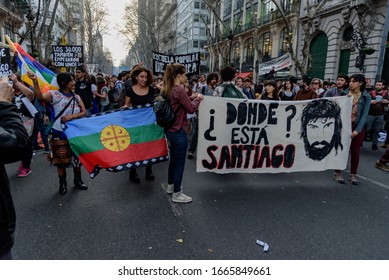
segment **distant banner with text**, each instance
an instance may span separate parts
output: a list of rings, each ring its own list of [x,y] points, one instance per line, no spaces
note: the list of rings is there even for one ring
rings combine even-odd
[[[288,53],[278,58],[277,58],[261,64],[259,64],[258,71],[258,75],[264,75],[268,73],[274,68],[275,71],[278,71],[288,67],[292,66],[292,59],[290,54]]]
[[[340,97],[302,101],[288,101],[244,100],[205,96],[199,108],[199,133],[197,157],[197,172],[232,173],[275,173],[286,172],[319,171],[330,169],[345,169],[347,165],[351,136],[351,123],[352,97]]]
[[[8,48],[0,48],[0,77],[6,77],[12,74],[11,68],[10,65],[10,49]]]
[[[185,65],[186,69],[186,74],[189,75],[199,74],[200,64],[200,52],[180,55],[168,55],[160,53],[153,52],[153,74],[156,75],[163,74],[165,71],[167,65],[173,63],[179,63]]]
[[[83,59],[83,46],[75,46],[77,45],[70,46],[54,45],[56,46],[52,46],[53,52],[53,62],[54,60],[55,67],[60,67],[75,68],[83,64],[84,60]]]

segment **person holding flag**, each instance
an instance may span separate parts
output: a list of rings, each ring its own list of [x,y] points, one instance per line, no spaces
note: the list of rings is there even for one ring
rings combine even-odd
[[[27,72],[32,71],[36,75],[37,79],[37,83],[40,88],[42,93],[46,93],[50,90],[58,90],[58,85],[56,77],[56,74],[49,69],[45,67],[31,56],[17,43],[13,43],[7,35],[4,36],[8,44],[11,49],[15,54],[18,66],[20,73],[21,80],[30,86],[34,87],[33,81],[28,77]]]
[[[60,73],[57,77],[57,81],[59,86],[59,90],[52,90],[43,94],[38,83],[37,76],[32,71],[28,71],[27,74],[29,78],[33,81],[35,97],[53,105],[55,117],[52,129],[52,139],[67,140],[66,136],[63,131],[62,125],[71,120],[83,117],[86,115],[86,109],[79,95],[74,94],[75,86],[75,81],[73,77],[70,73]],[[60,158],[64,154],[60,152],[58,153],[53,153],[53,160],[57,168],[59,179],[59,193],[63,195],[67,193],[66,168],[71,164],[70,156],[68,162],[63,161],[60,163]],[[81,178],[81,164],[77,157],[73,154],[74,180],[75,187],[82,190],[87,190],[88,188],[83,182]]]

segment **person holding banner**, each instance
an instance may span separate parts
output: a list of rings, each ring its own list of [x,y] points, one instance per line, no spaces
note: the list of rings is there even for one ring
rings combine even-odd
[[[132,86],[127,89],[126,94],[125,100],[125,104],[122,108],[141,106],[148,104],[153,104],[155,94],[155,90],[152,86],[153,80],[153,76],[151,70],[141,65],[137,65],[131,72],[130,77]],[[129,178],[134,183],[140,183],[140,179],[137,173],[136,168],[131,168]],[[146,179],[150,181],[154,181],[154,175],[152,171],[152,165],[148,165],[146,168]]]
[[[17,111],[22,120],[23,124],[27,131],[28,135],[30,139],[31,146],[25,154],[21,161],[20,165],[17,169],[17,176],[20,178],[28,176],[31,172],[31,163],[33,155],[32,140],[33,140],[34,124],[35,122],[34,117],[37,111],[31,102],[34,98],[34,94],[32,90],[23,84],[15,74],[11,74],[9,78],[13,83],[13,87],[15,91],[14,97],[12,101],[17,107]]]
[[[175,122],[172,127],[166,131],[166,136],[170,143],[170,160],[169,164],[167,193],[172,194],[172,201],[178,203],[188,203],[192,201],[192,198],[183,193],[181,185],[184,171],[188,141],[187,135],[189,131],[187,116],[188,113],[191,114],[195,113],[204,97],[202,94],[197,93],[195,98],[192,102],[183,88],[186,81],[186,69],[184,64],[167,64],[164,79],[164,85],[162,91],[162,95],[169,100],[171,106],[176,116]]]
[[[62,125],[69,121],[83,117],[86,115],[86,109],[79,95],[74,94],[75,87],[76,83],[71,73],[60,73],[57,77],[57,81],[59,86],[59,90],[52,90],[43,94],[39,86],[36,75],[32,71],[28,71],[28,77],[33,81],[34,87],[34,92],[37,98],[53,105],[55,117],[51,131],[52,135],[51,148],[54,149],[54,144],[62,143],[61,150],[69,150],[69,145],[66,136],[63,131]],[[77,189],[85,190],[89,189],[83,182],[81,178],[81,164],[77,157],[73,154],[73,164],[71,161],[71,156],[64,158],[63,156],[64,152],[52,152],[52,159],[57,168],[59,179],[59,192],[62,196],[67,193],[66,168],[67,167],[72,164],[74,168],[74,184]]]
[[[265,87],[265,92],[258,97],[257,99],[266,100],[276,100],[276,101],[280,100],[280,98],[278,94],[278,89],[277,84],[275,80],[267,80],[264,85]]]
[[[352,139],[350,148],[351,160],[351,167],[349,179],[350,183],[358,186],[359,182],[356,176],[359,163],[360,152],[360,148],[364,138],[365,132],[364,128],[367,118],[370,106],[371,98],[369,94],[365,91],[366,83],[365,76],[361,74],[355,74],[350,77],[349,84],[349,91],[348,95],[353,98],[353,103],[351,119],[352,125],[352,133],[351,137]],[[333,178],[337,183],[344,184],[344,180],[341,175],[341,170],[335,170],[335,175],[334,173]]]
[[[0,80],[0,155],[1,153],[0,162],[0,260],[8,260],[12,259],[12,254],[11,250],[14,244],[14,235],[16,219],[15,213],[15,209],[6,169],[4,165],[17,161],[24,157],[31,149],[31,144],[26,130],[12,102],[14,91],[13,87],[10,85],[7,77],[2,77]]]

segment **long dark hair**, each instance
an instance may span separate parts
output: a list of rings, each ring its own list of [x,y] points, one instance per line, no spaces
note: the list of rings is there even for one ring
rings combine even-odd
[[[60,90],[62,91],[66,89],[67,85],[71,82],[72,78],[72,74],[67,72],[65,72],[57,75],[57,82]]]
[[[172,89],[173,89],[174,85],[175,79],[178,75],[178,74],[182,74],[181,75],[186,73],[186,69],[184,65],[182,64],[174,63],[176,64],[168,64],[165,71],[163,81],[163,87],[161,91],[163,96],[168,99],[170,98]]]

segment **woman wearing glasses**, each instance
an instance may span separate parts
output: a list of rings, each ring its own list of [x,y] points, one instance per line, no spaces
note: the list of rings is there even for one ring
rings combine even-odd
[[[313,78],[311,82],[311,86],[312,90],[316,92],[318,98],[322,98],[325,91],[323,88],[323,81],[321,79],[317,78]]]

